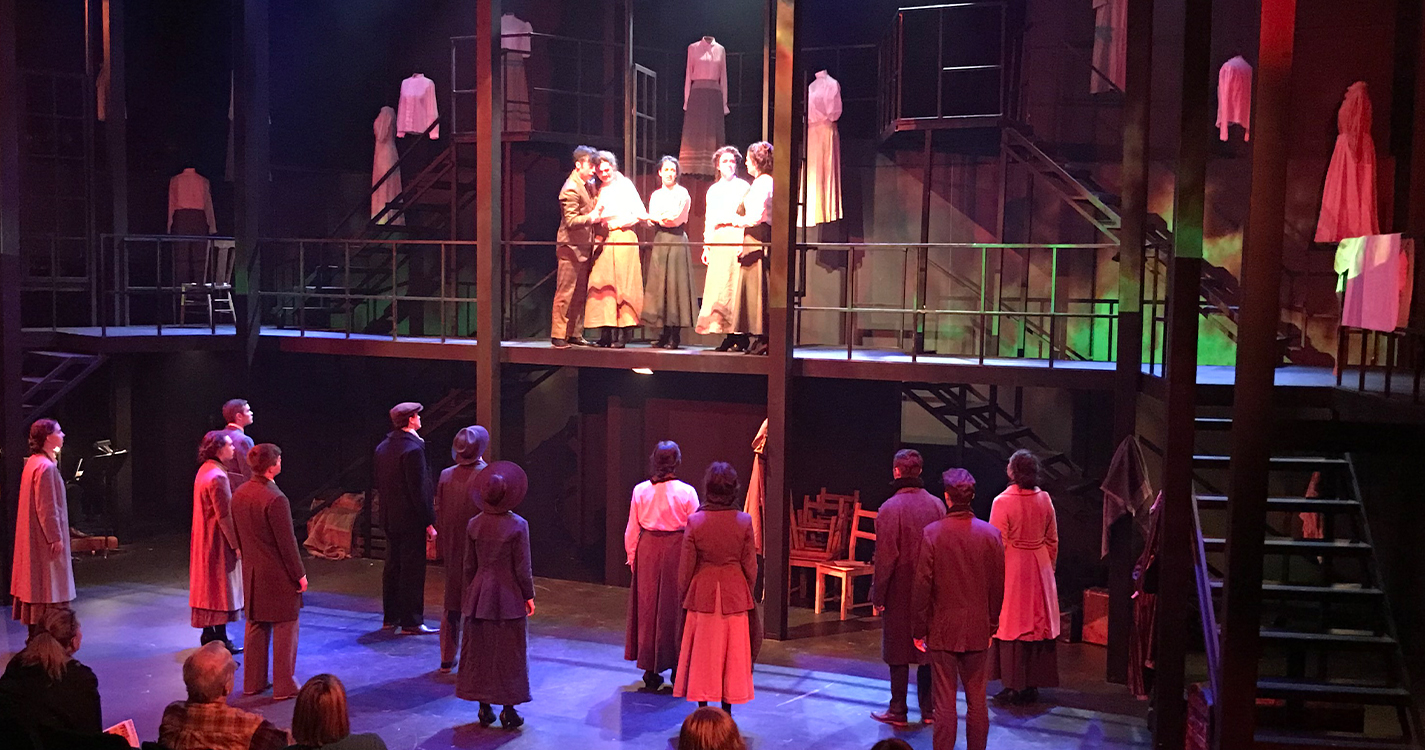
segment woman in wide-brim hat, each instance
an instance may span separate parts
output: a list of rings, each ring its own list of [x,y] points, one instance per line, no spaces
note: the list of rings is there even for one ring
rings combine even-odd
[[[462,570],[467,544],[466,529],[470,520],[479,512],[470,498],[469,485],[476,475],[487,466],[483,456],[490,440],[488,431],[483,426],[473,425],[462,429],[456,434],[452,447],[452,458],[456,463],[442,471],[434,498],[441,555],[446,567],[443,614],[440,629],[440,672],[449,672],[455,665],[461,640],[463,584]]]
[[[513,462],[498,461],[482,470],[469,485],[469,499],[481,512],[469,521],[463,575],[464,648],[460,652],[457,697],[480,703],[478,718],[482,726],[495,722],[492,704],[502,704],[499,720],[503,728],[512,729],[524,724],[514,705],[531,701],[527,656],[527,619],[535,610],[527,521],[512,512],[524,498],[529,484],[525,472]]]

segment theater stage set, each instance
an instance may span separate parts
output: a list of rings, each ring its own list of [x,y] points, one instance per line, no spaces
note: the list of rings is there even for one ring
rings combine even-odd
[[[621,545],[629,498],[656,440],[677,440],[690,483],[715,459],[751,473],[754,435],[765,418],[765,647],[754,673],[757,698],[734,714],[751,747],[863,748],[894,734],[929,749],[928,729],[893,730],[868,718],[889,695],[865,579],[852,582],[848,615],[835,579],[818,614],[800,514],[819,492],[854,494],[871,510],[889,494],[890,458],[902,446],[921,450],[934,493],[942,468],[965,465],[979,478],[975,512],[986,518],[1014,449],[1039,453],[1060,526],[1061,684],[1034,707],[992,708],[991,747],[1417,748],[1425,605],[1409,583],[1425,571],[1414,469],[1425,443],[1419,298],[1389,333],[1342,326],[1333,250],[1313,237],[1343,93],[1356,80],[1370,89],[1380,230],[1415,238],[1425,227],[1425,17],[1420,0],[1109,0],[559,2],[555,0],[300,3],[0,0],[0,101],[21,103],[0,111],[0,384],[7,578],[26,425],[47,416],[64,425],[73,527],[119,539],[117,551],[75,558],[84,660],[99,676],[107,724],[130,718],[153,740],[163,705],[182,696],[180,664],[199,636],[187,623],[186,574],[194,447],[230,397],[252,402],[254,439],[279,443],[298,528],[336,497],[370,490],[370,457],[394,402],[421,400],[432,469],[449,465],[444,448],[466,423],[490,427],[490,454],[524,465],[539,609],[530,623],[533,697],[520,733],[480,728],[437,665],[435,639],[377,632],[383,533],[365,510],[356,520],[352,559],[307,559],[312,588],[303,611],[298,679],[329,670],[347,682],[355,731],[379,731],[391,748],[667,745],[690,706],[668,693],[647,693],[621,649],[628,580]],[[646,328],[627,349],[553,348],[548,337],[559,191],[578,143],[615,152],[646,199],[660,155],[680,153],[687,46],[710,35],[726,48],[726,142],[774,144],[767,357],[712,352],[720,338],[685,332],[683,350],[656,349]],[[1134,575],[1148,514],[1104,522],[1102,483],[1118,444],[1136,435],[1159,506],[1155,621],[1134,623]],[[839,82],[840,217],[809,219],[807,90],[822,70]],[[415,72],[432,81],[438,117],[396,140],[395,168],[372,168],[373,119]],[[205,236],[169,232],[165,187],[189,166],[209,179],[215,227]],[[1215,127],[1218,67],[1238,54],[1254,67],[1250,130]],[[1145,699],[1128,691],[1132,642],[1153,633],[1155,671]],[[697,248],[709,178],[684,164]],[[292,704],[236,697],[232,701],[288,726]],[[7,620],[0,652],[19,650],[24,629]],[[431,564],[426,602],[436,603],[445,568]],[[871,559],[866,541],[840,554]],[[692,254],[695,298],[705,272]]]

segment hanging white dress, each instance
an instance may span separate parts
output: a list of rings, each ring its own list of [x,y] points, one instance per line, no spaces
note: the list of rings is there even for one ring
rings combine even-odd
[[[1348,88],[1338,114],[1338,134],[1324,184],[1322,205],[1315,237],[1316,242],[1337,242],[1346,238],[1379,234],[1377,203],[1375,150],[1371,131],[1372,113],[1366,83],[1358,81]]]
[[[383,106],[374,122],[374,133],[375,143],[372,174],[371,217],[375,218],[382,214],[385,207],[402,192],[402,184],[400,170],[396,166],[398,159],[398,152],[395,142],[395,129],[396,113],[390,106]],[[395,225],[405,225],[405,219],[403,214],[392,219],[388,216],[382,216],[377,223],[389,223]],[[393,167],[397,168],[387,178],[386,175]]]
[[[401,82],[397,113],[397,137],[403,137],[409,134],[420,135],[438,119],[437,99],[433,82],[419,72]],[[435,139],[439,138],[439,125],[431,130],[430,138]]]
[[[825,71],[819,71],[808,87],[807,108],[806,175],[804,197],[804,211],[798,218],[804,217],[804,227],[837,221],[842,218],[842,205],[840,147],[837,121],[842,113],[842,103],[839,83]]]

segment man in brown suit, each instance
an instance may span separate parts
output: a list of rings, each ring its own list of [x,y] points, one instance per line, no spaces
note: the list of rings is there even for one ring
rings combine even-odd
[[[298,631],[298,617],[307,581],[294,533],[290,503],[274,481],[282,469],[281,452],[278,446],[268,443],[255,446],[248,454],[247,459],[253,471],[253,478],[239,487],[232,497],[232,515],[242,554],[247,623],[244,695],[255,695],[267,689],[268,648],[271,641],[273,689],[274,700],[294,699],[299,688],[294,678]]]
[[[925,528],[920,550],[913,596],[914,632],[917,648],[928,651],[932,662],[936,716],[933,739],[934,750],[953,750],[957,731],[956,678],[964,685],[967,705],[967,750],[986,750],[989,724],[987,692],[988,651],[1000,614],[1004,593],[1004,549],[999,530],[973,516],[974,478],[964,469],[949,469],[942,475],[949,515]]]
[[[890,669],[891,697],[888,711],[870,714],[874,719],[900,728],[909,720],[907,699],[910,665],[916,665],[917,695],[922,723],[933,723],[934,707],[930,665],[927,655],[915,648],[912,636],[912,592],[924,528],[945,517],[945,503],[925,490],[922,479],[923,459],[916,450],[902,449],[895,454],[893,465],[893,495],[880,506],[875,524],[876,538],[872,592],[873,613],[882,615],[882,657]]]
[[[566,348],[571,345],[586,346],[590,345],[582,336],[584,312],[594,236],[602,221],[595,213],[595,197],[593,185],[595,150],[587,146],[579,146],[573,152],[574,168],[560,190],[561,221],[557,234],[557,263],[556,284],[552,309],[551,343],[556,348]]]

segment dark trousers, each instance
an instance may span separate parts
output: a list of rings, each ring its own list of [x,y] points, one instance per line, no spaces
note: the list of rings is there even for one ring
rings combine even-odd
[[[459,654],[463,624],[463,616],[461,610],[445,610],[440,626],[439,634],[441,666],[452,665],[457,661]]]
[[[244,679],[244,691],[249,694],[256,694],[263,691],[267,682],[269,645],[271,649],[271,666],[273,695],[279,697],[295,696],[299,689],[294,677],[298,635],[298,620],[273,623],[249,621],[246,625]]]
[[[967,750],[986,750],[989,727],[987,688],[989,674],[988,651],[956,652],[931,650],[936,711],[932,746],[934,750],[953,750],[956,740],[958,719],[956,701],[957,682],[963,684],[967,706],[966,724]]]
[[[393,534],[388,531],[387,554],[383,571],[383,624],[393,624],[402,627],[416,627],[423,624],[423,599],[426,570],[425,551],[425,539],[423,534]]]
[[[890,713],[902,716],[908,714],[908,699],[909,665],[890,665],[891,698],[889,708]],[[916,665],[917,698],[921,717],[933,716],[934,701],[931,664]]]

